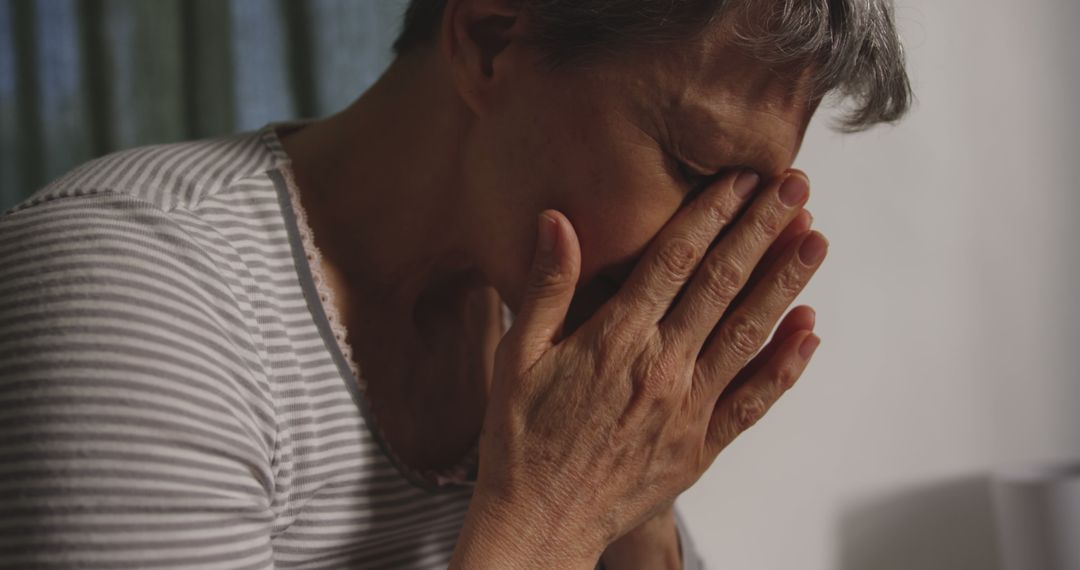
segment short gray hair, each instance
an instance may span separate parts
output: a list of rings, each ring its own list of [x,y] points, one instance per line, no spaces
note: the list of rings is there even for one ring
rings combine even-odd
[[[629,45],[646,46],[684,42],[723,20],[733,23],[734,43],[764,63],[776,65],[814,65],[811,97],[833,94],[854,104],[836,126],[842,132],[859,132],[880,123],[895,123],[909,111],[913,96],[906,69],[905,54],[895,26],[892,0],[517,0],[533,22],[531,41],[545,54],[551,65],[564,65],[597,52],[612,52]],[[405,13],[402,30],[393,47],[399,55],[431,43],[437,32],[447,0],[412,0]]]

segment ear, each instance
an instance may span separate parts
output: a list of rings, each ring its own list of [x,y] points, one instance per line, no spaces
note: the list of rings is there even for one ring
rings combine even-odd
[[[462,99],[477,115],[482,115],[492,106],[497,88],[511,71],[512,63],[507,53],[512,42],[518,42],[521,37],[522,20],[520,16],[519,0],[449,0],[444,11],[439,39],[439,48],[449,65],[452,76]]]

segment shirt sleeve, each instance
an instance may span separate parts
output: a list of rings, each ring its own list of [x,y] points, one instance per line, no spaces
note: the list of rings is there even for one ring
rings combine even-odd
[[[705,566],[687,529],[685,522],[679,513],[677,506],[673,506],[673,511],[675,518],[676,528],[679,542],[683,570],[704,570]],[[608,570],[602,560],[598,560],[595,570]]]
[[[203,249],[170,214],[131,196],[64,197],[0,217],[0,509],[4,523],[0,533],[0,566],[18,568],[271,568],[273,430],[269,404],[258,388],[257,367],[241,356],[239,329],[231,323],[221,275]]]
[[[680,549],[682,557],[682,568],[685,570],[705,570],[705,565],[687,528],[685,521],[679,512],[678,507],[673,508],[680,545]]]

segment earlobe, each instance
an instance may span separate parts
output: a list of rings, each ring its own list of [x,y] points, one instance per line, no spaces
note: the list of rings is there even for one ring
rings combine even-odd
[[[460,95],[468,106],[480,115],[488,105],[492,89],[506,68],[500,65],[510,44],[518,39],[521,23],[515,0],[449,0],[444,13],[440,33],[439,48],[449,65]]]

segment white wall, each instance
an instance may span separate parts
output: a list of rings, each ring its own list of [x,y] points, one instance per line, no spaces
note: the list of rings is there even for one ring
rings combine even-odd
[[[1080,3],[1075,0],[897,0],[897,13],[919,102],[902,124],[860,135],[840,135],[827,130],[827,115],[819,114],[796,164],[810,174],[814,187],[808,207],[831,244],[829,257],[797,302],[816,308],[822,345],[800,383],[757,425],[722,453],[712,468],[678,503],[710,568],[761,570],[991,570],[998,567],[986,477],[995,466],[1080,457],[1080,218],[1080,42]]]

